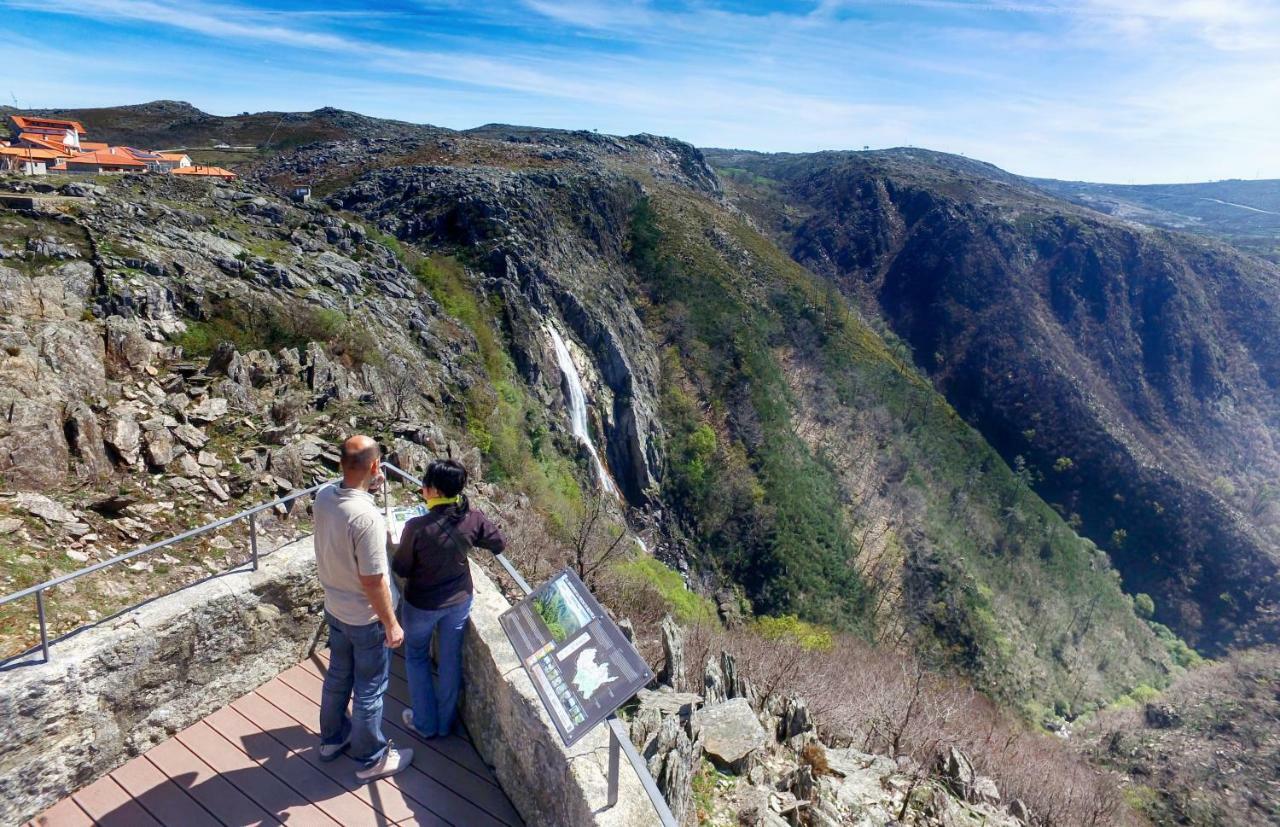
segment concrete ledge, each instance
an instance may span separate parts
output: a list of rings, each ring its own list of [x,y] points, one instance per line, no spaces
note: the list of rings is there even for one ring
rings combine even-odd
[[[19,665],[0,673],[0,824],[19,823],[217,709],[252,690],[302,659],[318,624],[322,595],[315,574],[313,547],[309,538],[284,546],[262,559],[259,571],[225,574],[157,600],[52,646],[52,663]]]
[[[547,825],[621,827],[650,827],[657,823],[657,815],[629,763],[622,756],[618,804],[607,810],[608,729],[602,725],[569,748],[564,746],[497,619],[510,606],[485,572],[473,562],[472,573],[477,589],[464,646],[465,685],[462,715],[479,752],[492,767],[501,785],[529,825]]]

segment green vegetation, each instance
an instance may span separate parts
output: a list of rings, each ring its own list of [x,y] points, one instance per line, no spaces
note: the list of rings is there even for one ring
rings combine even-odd
[[[711,601],[701,595],[686,588],[683,580],[678,573],[651,556],[638,555],[616,565],[615,570],[621,577],[624,584],[649,585],[657,591],[676,619],[685,624],[716,621],[716,610]]]
[[[239,351],[264,350],[275,352],[285,348],[304,350],[311,341],[324,343],[330,353],[352,366],[380,360],[375,341],[366,326],[349,319],[339,311],[325,308],[309,307],[286,309],[272,302],[247,302],[225,299],[215,301],[206,320],[189,323],[186,330],[174,339],[189,356],[205,357],[210,356],[221,342],[230,342]]]
[[[661,415],[668,439],[664,496],[709,559],[742,586],[755,612],[870,633],[870,607],[882,599],[865,580],[853,539],[864,535],[886,513],[904,515],[914,536],[900,547],[911,580],[902,609],[921,649],[973,676],[984,690],[1030,710],[1036,701],[1074,716],[1122,694],[1138,683],[1163,683],[1165,649],[1139,619],[1102,552],[1079,536],[1029,488],[1030,480],[1009,467],[912,366],[906,348],[887,345],[831,286],[799,267],[750,228],[677,191],[660,190],[633,208],[629,253],[645,295],[638,301],[647,328],[667,342],[662,352]],[[873,463],[877,480],[893,474],[890,501],[850,500],[843,445],[862,439],[874,446],[857,463]],[[1058,472],[1074,471],[1074,462],[1064,457]]]
[[[1203,658],[1192,648],[1165,625],[1150,621],[1150,627],[1163,645],[1174,663],[1183,668],[1191,668],[1203,664]]]
[[[789,643],[800,649],[808,651],[825,651],[833,648],[835,640],[832,630],[806,622],[792,614],[780,617],[761,616],[754,621],[755,629],[765,638],[772,641],[781,641]]]
[[[687,254],[698,249],[667,238],[649,201],[641,200],[633,213],[630,256],[654,303],[650,316],[677,344],[664,353],[662,413],[669,432],[672,467],[665,484],[668,495],[706,546],[718,549],[718,559],[745,588],[757,611],[768,613],[803,612],[809,617],[848,628],[859,626],[864,614],[864,591],[855,571],[846,563],[853,555],[839,500],[838,485],[829,467],[795,435],[788,389],[770,346],[792,321],[749,302],[734,290],[719,259],[691,259]],[[738,404],[754,425],[753,432],[734,433],[722,422],[708,421],[683,385],[694,384],[711,398],[713,412]],[[782,293],[774,298],[781,309],[802,312],[801,303]]]

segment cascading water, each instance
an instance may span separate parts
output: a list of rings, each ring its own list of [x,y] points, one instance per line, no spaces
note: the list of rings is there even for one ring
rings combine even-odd
[[[585,394],[579,373],[566,343],[555,326],[549,323],[545,326],[552,340],[558,364],[568,387],[568,397],[571,432],[587,449],[593,460],[604,489],[615,496],[619,493],[592,439],[588,424],[588,414]]]

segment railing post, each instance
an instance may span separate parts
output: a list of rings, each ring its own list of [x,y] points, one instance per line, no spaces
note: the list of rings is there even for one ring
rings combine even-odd
[[[44,663],[49,663],[51,659],[47,630],[46,614],[43,589],[36,592],[36,599],[41,642]]]
[[[252,570],[257,571],[259,567],[259,556],[255,513],[248,516],[250,527],[250,542],[251,550]]]
[[[617,804],[619,793],[619,778],[621,745],[616,731],[610,726],[609,731],[609,758],[607,782],[608,788],[607,807],[612,807]]]

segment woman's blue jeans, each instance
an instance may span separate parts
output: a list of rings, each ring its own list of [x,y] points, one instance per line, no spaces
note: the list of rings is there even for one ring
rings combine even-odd
[[[470,595],[466,601],[458,605],[436,610],[424,610],[413,607],[407,600],[403,602],[403,624],[405,632],[406,670],[412,703],[414,728],[427,737],[449,735],[454,719],[462,680],[462,642],[472,603]],[[437,640],[438,674],[433,680],[430,647],[433,631]]]
[[[328,745],[339,744],[350,739],[348,756],[370,766],[380,760],[388,745],[382,731],[383,697],[387,689],[391,653],[385,644],[385,632],[381,622],[360,626],[343,623],[326,612],[329,628],[330,661],[323,682],[320,713],[320,732],[322,743]],[[346,715],[348,699],[352,700],[351,716]]]

